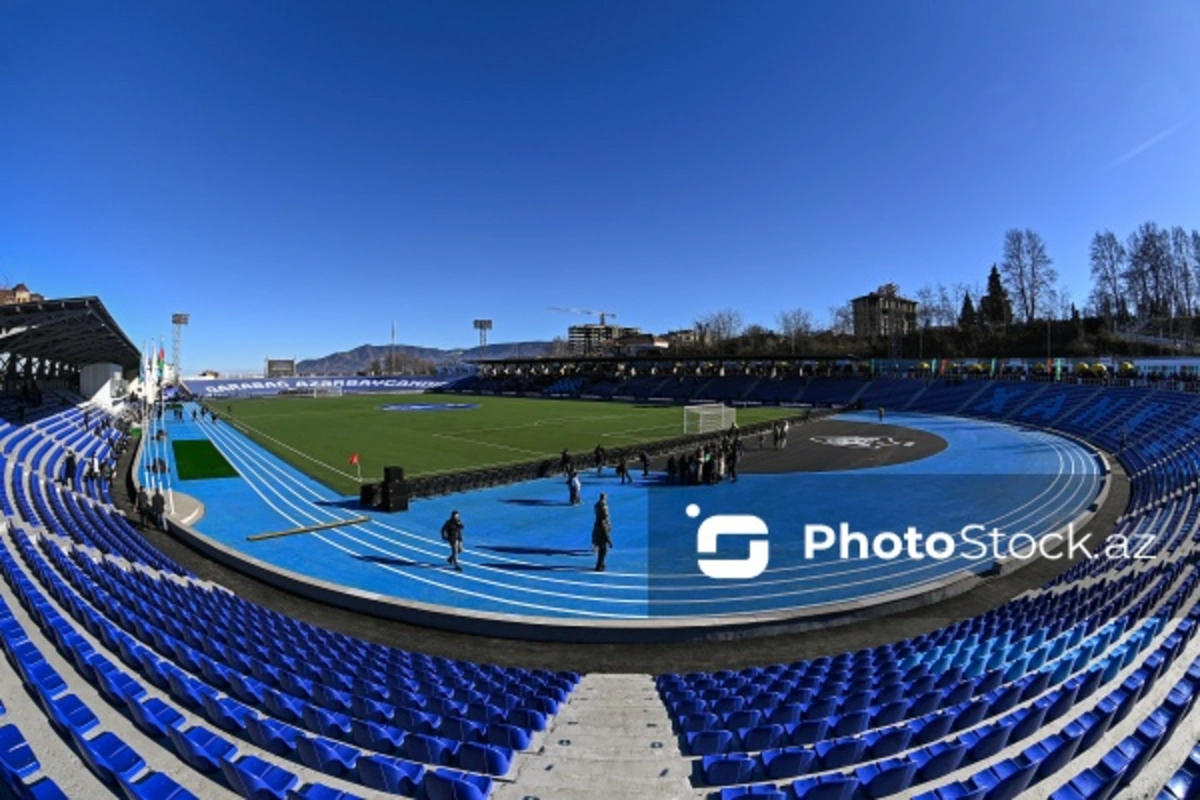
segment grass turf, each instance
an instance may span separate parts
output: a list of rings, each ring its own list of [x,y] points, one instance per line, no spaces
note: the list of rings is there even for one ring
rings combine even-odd
[[[682,435],[683,410],[678,406],[652,407],[622,403],[444,395],[381,396],[376,394],[320,398],[284,397],[207,402],[212,409],[235,424],[264,447],[341,494],[358,494],[355,468],[348,463],[351,454],[359,453],[364,481],[381,479],[384,465],[402,465],[410,476],[556,457],[565,446],[577,456],[589,454],[599,443],[609,450]],[[474,403],[480,407],[460,410],[399,412],[382,410],[383,406],[399,403]],[[796,412],[777,408],[738,409],[739,425],[789,416]]]
[[[179,440],[172,443],[178,473],[181,480],[235,477],[239,474],[236,470],[215,447],[209,440]]]

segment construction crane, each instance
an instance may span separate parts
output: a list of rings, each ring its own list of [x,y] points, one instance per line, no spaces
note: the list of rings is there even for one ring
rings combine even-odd
[[[548,310],[559,312],[575,314],[595,317],[599,316],[599,324],[603,326],[607,324],[606,320],[609,318],[617,318],[616,312],[606,311],[597,311],[573,308],[552,307]]]

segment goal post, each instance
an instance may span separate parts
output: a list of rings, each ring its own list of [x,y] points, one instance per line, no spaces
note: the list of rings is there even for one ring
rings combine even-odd
[[[343,387],[339,386],[325,386],[323,387],[314,387],[311,391],[311,397],[315,398],[324,397],[343,397]]]
[[[689,405],[684,407],[684,435],[715,433],[730,430],[736,423],[736,409],[719,403]]]

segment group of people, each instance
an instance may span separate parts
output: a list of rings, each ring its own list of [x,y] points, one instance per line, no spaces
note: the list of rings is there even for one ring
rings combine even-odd
[[[603,572],[606,568],[606,559],[608,551],[613,548],[611,518],[606,493],[601,493],[594,507],[594,519],[591,538],[593,550],[597,558],[594,571]],[[465,527],[459,512],[455,510],[442,526],[440,534],[451,550],[446,562],[457,571],[462,572],[462,566],[459,557],[463,551],[464,531]]]
[[[136,500],[137,511],[142,529],[146,529],[148,519],[153,521],[154,525],[161,530],[166,530],[165,517],[166,503],[160,489],[156,488],[152,497],[148,495],[146,487],[142,485],[139,489]]]
[[[739,463],[744,456],[744,445],[740,436],[735,432],[732,436],[724,435],[718,444],[707,444],[689,453],[685,453],[677,459],[673,453],[669,457],[666,466],[666,475],[668,484],[695,485],[711,485],[719,483],[728,477],[731,482],[737,482],[737,471]]]

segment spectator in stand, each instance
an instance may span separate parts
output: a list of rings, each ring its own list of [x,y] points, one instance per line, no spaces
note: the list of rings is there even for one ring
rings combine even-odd
[[[677,462],[674,454],[670,454],[666,464],[667,483],[673,483],[675,482],[677,471]]]
[[[64,472],[62,483],[69,488],[74,488],[77,468],[77,461],[75,453],[69,450],[65,459]]]

